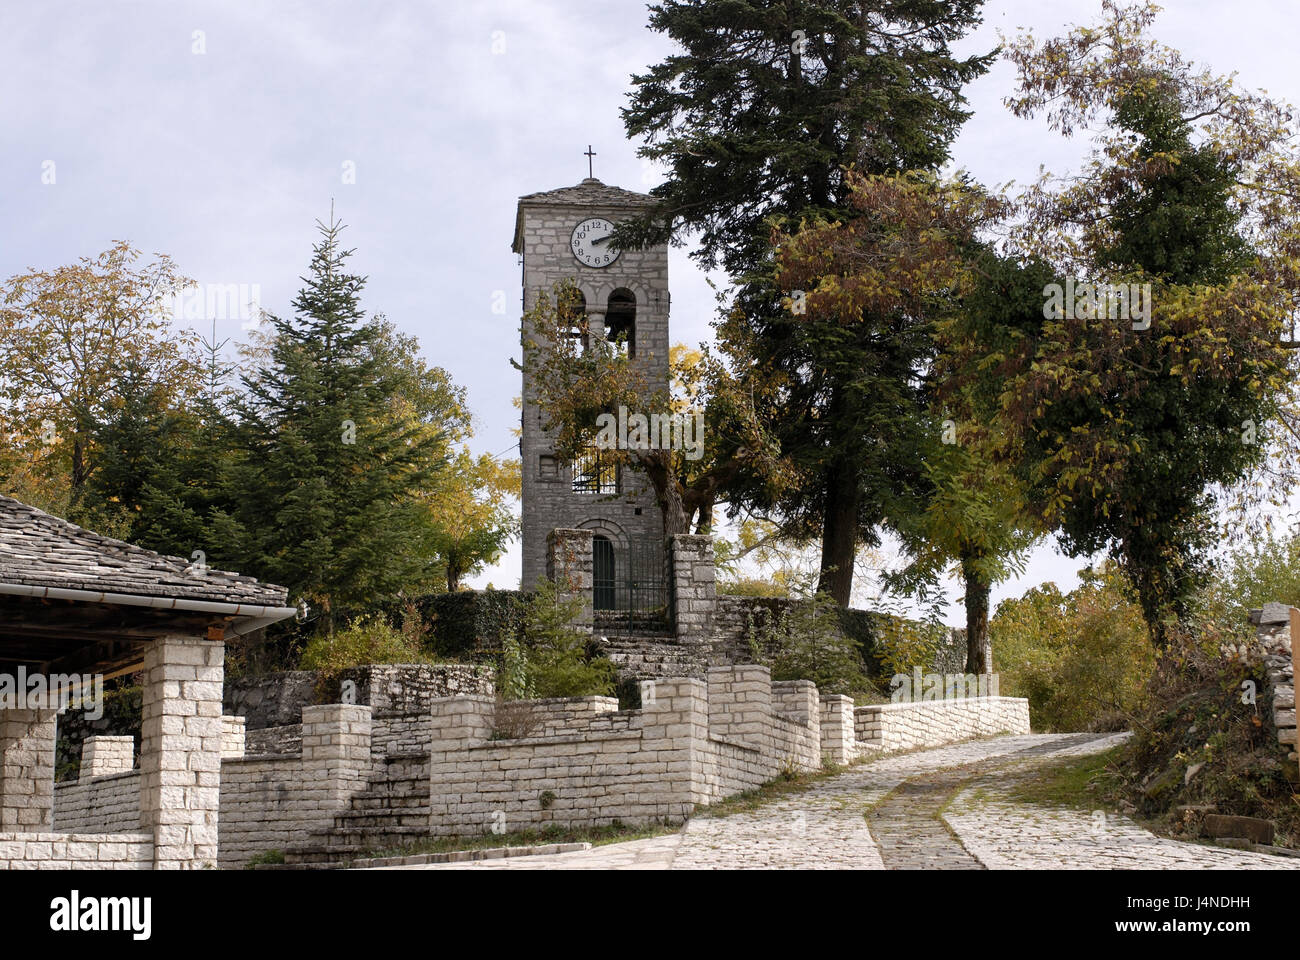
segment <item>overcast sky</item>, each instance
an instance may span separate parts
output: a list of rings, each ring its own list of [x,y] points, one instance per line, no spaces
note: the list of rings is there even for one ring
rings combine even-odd
[[[0,275],[68,263],[124,238],[147,252],[168,252],[186,275],[204,283],[257,285],[263,307],[284,314],[308,264],[316,219],[326,217],[333,198],[358,270],[370,277],[363,303],[419,337],[429,361],[446,367],[470,392],[478,451],[511,455],[519,384],[515,369],[520,273],[510,242],[518,195],[576,183],[587,173],[586,145],[596,150],[595,174],[605,182],[643,191],[658,181],[625,138],[619,116],[632,76],[671,51],[669,42],[648,30],[645,6],[632,0],[526,2],[185,2],[181,0],[44,2],[3,4],[0,13]],[[1285,100],[1300,102],[1295,39],[1300,13],[1296,0],[1169,0],[1156,36],[1193,58]],[[1084,146],[1052,135],[1039,123],[1013,119],[1001,105],[1012,73],[1001,64],[967,90],[974,114],[955,146],[956,163],[987,184],[1031,180],[1041,164],[1059,173],[1076,164]],[[1042,37],[1095,18],[1101,0],[987,0],[984,26],[960,45],[963,52],[992,49],[1000,31],[1029,27]],[[708,337],[714,300],[700,272],[681,248],[672,252],[673,340],[690,343]],[[1049,578],[1069,588],[1080,562],[1037,550],[1024,578],[996,589],[994,601]],[[514,551],[475,583],[516,586],[520,556]],[[238,317],[218,321],[218,337],[241,336]],[[504,291],[507,314],[492,312]]]

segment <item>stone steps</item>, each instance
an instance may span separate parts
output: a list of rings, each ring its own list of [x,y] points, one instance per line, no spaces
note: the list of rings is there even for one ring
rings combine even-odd
[[[428,836],[431,811],[427,753],[400,753],[382,757],[382,772],[375,776],[367,788],[353,797],[348,809],[335,816],[333,824],[329,829],[314,832],[305,843],[285,851],[286,866],[323,869],[344,866],[353,859],[377,849],[397,846]]]
[[[285,865],[324,868],[342,868],[353,860],[380,849],[397,847],[430,837],[427,821],[420,826],[399,826],[389,825],[367,829],[344,829],[337,826],[329,831],[316,833],[305,843],[285,851]]]
[[[604,637],[601,646],[604,653],[616,665],[621,679],[653,679],[690,676],[705,677],[709,664],[707,656],[697,645],[683,643],[671,637],[617,635]]]

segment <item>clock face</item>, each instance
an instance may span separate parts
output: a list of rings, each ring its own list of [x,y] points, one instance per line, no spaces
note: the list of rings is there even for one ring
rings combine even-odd
[[[608,220],[600,218],[591,218],[583,221],[574,228],[571,238],[571,249],[576,259],[586,266],[594,268],[604,268],[614,263],[620,255],[620,251],[609,246],[608,239],[614,228],[614,224]]]

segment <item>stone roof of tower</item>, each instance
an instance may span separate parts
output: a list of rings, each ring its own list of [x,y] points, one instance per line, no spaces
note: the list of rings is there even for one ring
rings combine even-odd
[[[0,583],[41,588],[62,588],[105,593],[281,607],[286,605],[287,589],[238,574],[206,568],[201,574],[192,570],[189,560],[168,556],[94,533],[11,498],[0,496]]]
[[[519,198],[517,216],[512,248],[517,253],[522,251],[522,240],[523,210],[527,205],[564,205],[598,207],[623,207],[632,208],[643,207],[653,203],[655,199],[649,195],[606,184],[595,178],[584,178],[579,184],[525,195]]]

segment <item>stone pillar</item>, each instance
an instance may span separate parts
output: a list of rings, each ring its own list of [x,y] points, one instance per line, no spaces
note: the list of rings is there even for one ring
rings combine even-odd
[[[23,833],[51,832],[53,828],[53,798],[56,732],[56,711],[51,709],[0,709],[0,832]]]
[[[794,680],[792,681],[776,681],[771,684],[773,708],[776,712],[802,725],[815,729],[820,725],[820,702],[819,693],[814,682],[809,680]]]
[[[434,698],[430,703],[431,725],[430,742],[430,831],[436,835],[457,834],[468,824],[476,833],[494,829],[494,811],[490,806],[478,802],[481,792],[477,783],[473,784],[474,793],[468,793],[463,770],[470,746],[488,741],[493,733],[496,706],[495,697],[479,694]]]
[[[548,533],[547,546],[547,578],[556,584],[562,593],[576,594],[582,598],[583,605],[574,626],[586,632],[591,632],[593,620],[594,565],[593,560],[593,532],[588,530],[557,528]]]
[[[696,804],[705,804],[716,798],[709,784],[709,771],[705,769],[703,752],[710,732],[708,695],[709,687],[700,678],[677,678],[661,678],[654,681],[651,697],[643,696],[642,750],[637,755],[664,767],[661,777],[664,794],[656,799],[662,804],[661,816],[673,820],[689,817]]]
[[[134,738],[130,736],[90,736],[83,741],[79,782],[84,782],[94,778],[129,772],[134,767]]]
[[[710,639],[713,635],[717,604],[712,538],[704,535],[676,535],[671,538],[669,553],[669,583],[672,593],[673,629],[677,639],[701,641]]]
[[[222,758],[242,758],[246,751],[246,718],[239,716],[223,715],[222,720]]]
[[[304,780],[317,799],[317,812],[346,809],[355,794],[368,786],[371,769],[372,707],[365,705],[331,704],[304,706],[302,724],[302,760]]]
[[[854,725],[854,703],[850,697],[842,695],[825,695],[820,698],[820,728],[821,750],[829,763],[842,766],[851,763],[856,757],[856,739]]]
[[[710,733],[741,744],[767,754],[771,753],[772,723],[772,687],[769,667],[747,664],[709,668],[708,673],[708,724]]]
[[[1266,603],[1258,613],[1252,611],[1252,619],[1257,626],[1256,641],[1261,651],[1273,697],[1272,707],[1275,730],[1279,743],[1289,748],[1289,759],[1296,760],[1297,738],[1297,718],[1295,688],[1295,657],[1300,653],[1293,641],[1292,619],[1294,611],[1289,605],[1278,603]],[[1288,771],[1289,776],[1296,777],[1293,769]]]
[[[142,704],[140,829],[153,834],[156,869],[197,869],[217,865],[222,725],[224,642],[191,636],[168,636],[155,641],[145,652]]]

